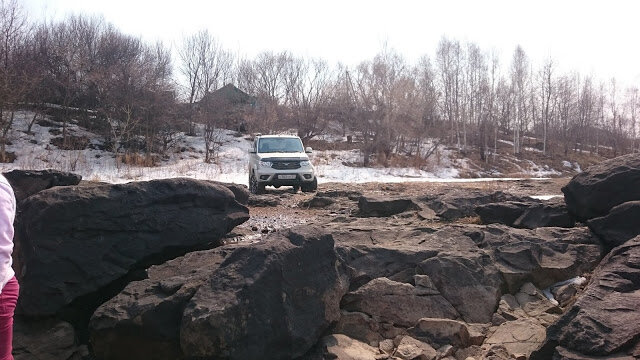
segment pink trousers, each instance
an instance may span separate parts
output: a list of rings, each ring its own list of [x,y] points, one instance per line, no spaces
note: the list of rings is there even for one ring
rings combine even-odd
[[[19,284],[14,276],[3,288],[0,294],[0,360],[13,360],[12,351],[13,329],[13,321],[14,311],[16,307],[19,291]]]

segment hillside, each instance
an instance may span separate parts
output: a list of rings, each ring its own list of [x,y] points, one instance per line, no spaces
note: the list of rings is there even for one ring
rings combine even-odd
[[[73,119],[66,127],[73,144],[69,150],[62,146],[62,124],[49,117],[37,121],[27,133],[26,128],[34,116],[29,110],[16,113],[13,127],[9,134],[6,150],[13,162],[0,164],[4,172],[13,169],[53,169],[78,173],[88,180],[118,183],[130,181],[177,177],[184,177],[247,184],[246,166],[251,135],[229,130],[221,130],[218,139],[219,149],[212,163],[204,163],[204,140],[202,136],[189,136],[183,133],[178,133],[175,141],[164,156],[153,156],[154,166],[139,166],[141,156],[116,157],[114,153],[106,150],[107,146],[101,137],[81,126],[79,121]],[[566,158],[559,155],[552,157],[544,156],[533,138],[527,138],[520,156],[513,156],[510,140],[502,139],[496,145],[497,153],[488,156],[487,162],[481,161],[474,151],[465,156],[455,149],[441,146],[429,158],[416,161],[414,157],[395,155],[388,159],[386,167],[374,159],[370,168],[362,167],[362,155],[357,142],[348,143],[340,134],[329,134],[306,143],[315,149],[312,157],[321,183],[334,182],[356,183],[377,182],[448,181],[469,181],[480,178],[528,178],[572,176],[588,166],[600,161],[604,158],[585,151],[581,153],[569,153]],[[202,125],[196,127],[197,133],[202,134]]]

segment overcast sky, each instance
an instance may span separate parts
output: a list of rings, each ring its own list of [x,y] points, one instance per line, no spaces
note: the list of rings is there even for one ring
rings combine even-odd
[[[124,32],[151,41],[161,40],[174,46],[183,37],[206,27],[227,48],[242,55],[251,57],[263,50],[279,51],[288,50],[297,55],[321,57],[333,63],[341,62],[347,65],[354,65],[375,55],[385,42],[413,63],[424,53],[434,58],[437,45],[443,35],[457,40],[477,42],[484,51],[497,51],[503,60],[503,69],[507,66],[516,45],[520,44],[536,66],[551,56],[562,71],[573,70],[605,80],[615,76],[620,83],[640,86],[640,1],[606,0],[601,1],[545,0],[517,1],[448,0],[430,1],[327,0],[317,1],[291,0],[247,0],[241,1],[171,0],[22,0],[33,19],[60,19],[69,14],[98,14]]]

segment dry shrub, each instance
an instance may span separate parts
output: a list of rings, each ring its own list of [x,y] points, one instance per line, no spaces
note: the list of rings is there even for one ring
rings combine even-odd
[[[0,153],[0,163],[12,163],[16,160],[17,156],[12,152],[3,152],[5,153]]]
[[[362,143],[341,141],[339,142],[329,142],[325,140],[312,140],[314,139],[305,141],[305,146],[311,147],[315,150],[322,151],[328,150],[341,151],[359,149],[362,147]]]
[[[407,168],[424,169],[429,163],[428,159],[418,156],[413,155],[409,156],[396,154],[392,154],[387,157],[385,153],[381,153],[376,156],[375,164],[381,166],[399,168]]]
[[[153,155],[134,153],[126,153],[117,156],[117,161],[122,164],[144,167],[152,167],[156,166],[159,161],[159,156],[153,154]]]
[[[63,137],[54,138],[50,140],[50,143],[55,146],[62,150],[82,150],[86,149],[89,143],[88,137],[84,136],[78,136],[68,135],[65,142]]]

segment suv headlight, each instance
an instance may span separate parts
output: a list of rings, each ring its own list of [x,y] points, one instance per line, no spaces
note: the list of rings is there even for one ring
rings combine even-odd
[[[259,164],[260,167],[268,167],[268,168],[272,167],[272,162],[268,161],[260,161]]]
[[[311,161],[307,161],[303,160],[304,161],[300,161],[300,165],[303,167],[307,167],[311,165],[310,162]]]

